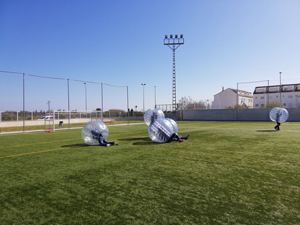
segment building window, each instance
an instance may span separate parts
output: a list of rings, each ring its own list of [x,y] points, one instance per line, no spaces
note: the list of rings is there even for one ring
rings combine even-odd
[[[256,104],[256,107],[259,107],[259,104]]]
[[[279,88],[278,86],[274,87],[270,87],[269,89],[269,92],[278,92]]]
[[[283,106],[286,106],[286,103],[283,103]]]
[[[294,87],[293,85],[288,85],[290,86],[283,86],[283,91],[291,91],[289,92],[293,91]]]
[[[261,97],[261,99],[264,99],[264,97]]]
[[[289,95],[288,98],[293,98],[293,96],[291,95]]]
[[[267,88],[256,88],[255,91],[257,93],[264,93],[266,89]]]

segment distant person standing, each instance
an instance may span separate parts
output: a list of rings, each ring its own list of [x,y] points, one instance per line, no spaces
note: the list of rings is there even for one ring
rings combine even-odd
[[[278,110],[276,113],[276,121],[277,125],[273,128],[275,128],[275,130],[280,130],[280,128],[279,128],[281,124],[279,121],[280,116],[282,116],[282,114],[281,110]]]

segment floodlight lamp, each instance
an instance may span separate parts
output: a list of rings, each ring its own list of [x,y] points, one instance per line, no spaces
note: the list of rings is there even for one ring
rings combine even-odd
[[[173,38],[173,35],[170,35],[170,38]]]
[[[180,38],[183,38],[183,34],[182,35],[181,33]]]
[[[178,35],[175,35],[175,38],[178,38]]]
[[[165,38],[168,38],[167,34],[166,36],[165,34]]]

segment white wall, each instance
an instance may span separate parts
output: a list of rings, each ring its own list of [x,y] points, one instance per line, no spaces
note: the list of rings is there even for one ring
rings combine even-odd
[[[300,92],[282,92],[281,95],[281,103],[284,107],[291,108],[295,108],[299,106],[300,104]],[[253,107],[256,108],[260,108],[266,105],[268,100],[268,94],[266,93],[262,94],[255,94],[253,100]],[[269,93],[269,103],[276,102],[280,103],[280,93]]]
[[[214,101],[212,103],[212,109],[223,109],[227,107],[236,105],[237,97],[236,93],[229,89],[227,89],[215,95],[214,96]]]
[[[190,121],[271,121],[269,117],[270,110],[273,108],[260,108],[258,109],[224,109],[218,110],[214,109],[208,110],[183,110],[180,116],[181,120]],[[287,108],[289,115],[287,122],[300,122],[300,108]]]

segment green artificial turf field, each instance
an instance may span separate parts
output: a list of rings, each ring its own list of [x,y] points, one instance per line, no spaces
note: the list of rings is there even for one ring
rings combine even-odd
[[[119,126],[109,126],[109,141],[117,141],[120,145],[111,147],[88,146],[82,141],[80,129],[57,131],[53,133],[28,133],[5,135],[0,135],[0,224],[178,224],[300,224],[300,123],[282,123],[280,132],[274,130],[275,123],[269,122],[202,122],[178,122],[180,135],[190,135],[190,139],[181,143],[155,144],[148,136],[146,125]]]

